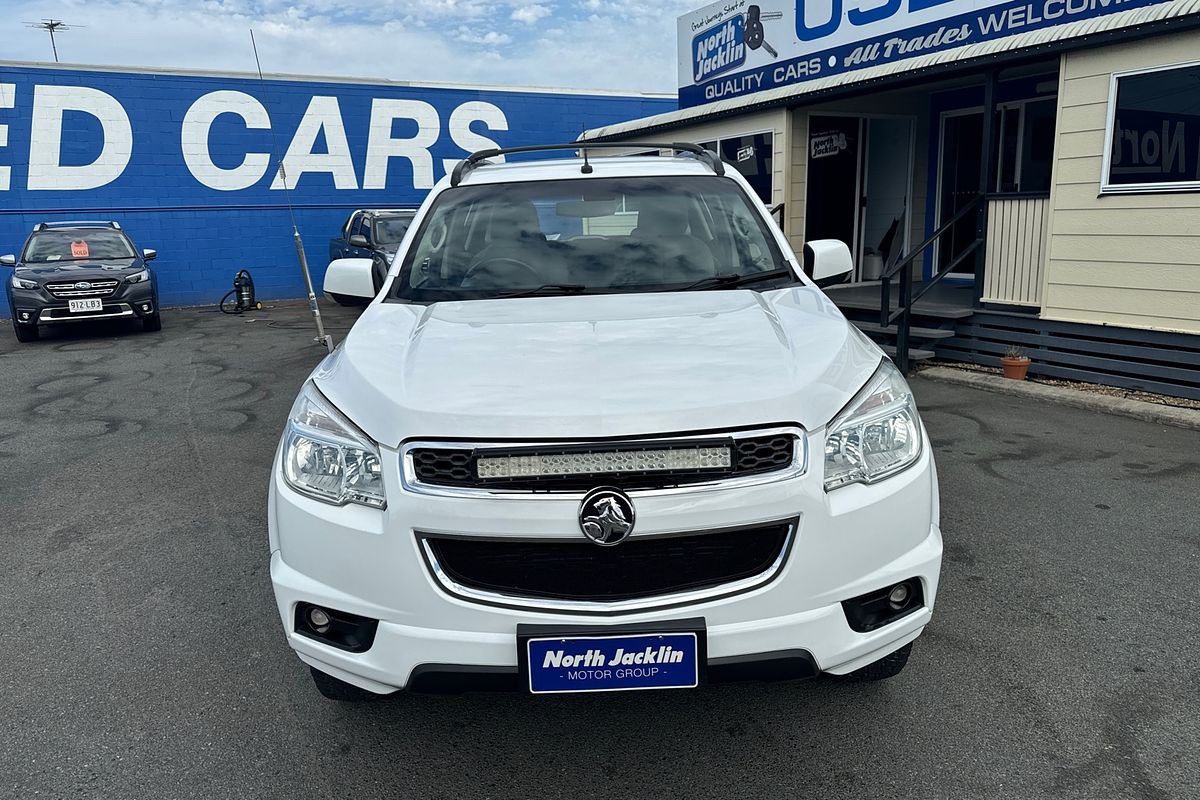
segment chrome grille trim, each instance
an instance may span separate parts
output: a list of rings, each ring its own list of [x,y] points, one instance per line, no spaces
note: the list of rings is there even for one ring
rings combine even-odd
[[[105,304],[101,312],[90,312],[71,314],[64,308],[45,308],[40,312],[38,320],[39,324],[52,324],[76,322],[83,322],[107,319],[126,318],[132,318],[137,316],[128,303],[118,303],[114,304]]]
[[[509,441],[416,440],[404,443],[401,448],[401,481],[404,489],[413,493],[433,496],[528,500],[581,500],[587,491],[506,489],[482,487],[459,487],[431,484],[417,478],[411,451],[422,448],[452,448],[482,450],[490,449],[505,450],[552,445],[606,447],[617,449],[623,446],[686,441],[718,436],[736,439],[788,434],[796,438],[792,463],[783,469],[753,475],[722,478],[663,488],[638,489],[632,488],[626,491],[632,497],[645,497],[755,486],[794,478],[806,473],[808,465],[808,443],[806,431],[796,424],[735,431],[708,431],[684,435],[671,435],[642,438],[633,437],[608,440],[556,440],[547,442]]]
[[[90,288],[84,289],[77,288],[77,282],[53,283],[47,283],[45,287],[54,297],[63,298],[103,297],[114,293],[119,284],[119,280],[106,279],[86,282],[91,284]]]

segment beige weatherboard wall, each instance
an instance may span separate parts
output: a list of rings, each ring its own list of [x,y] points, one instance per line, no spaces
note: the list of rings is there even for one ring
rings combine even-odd
[[[1045,269],[1042,317],[1075,322],[1200,333],[1200,192],[1101,193],[1101,180],[1113,73],[1200,61],[1200,31],[1190,31],[1131,43],[1067,53],[1062,60],[1054,174],[1047,238],[1048,258]]]

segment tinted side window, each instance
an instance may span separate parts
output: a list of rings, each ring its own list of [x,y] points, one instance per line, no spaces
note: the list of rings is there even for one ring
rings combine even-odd
[[[1200,122],[1200,63],[1184,67],[1118,77],[1109,156],[1108,186],[1148,185],[1155,186],[1171,184],[1200,189]]]

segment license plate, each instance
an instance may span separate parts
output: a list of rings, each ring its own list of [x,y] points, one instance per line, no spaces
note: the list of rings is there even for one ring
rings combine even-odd
[[[70,313],[102,311],[103,307],[103,303],[101,299],[95,298],[89,299],[72,299],[68,301]]]
[[[530,692],[535,693],[573,693],[697,687],[699,675],[698,636],[693,632],[597,636],[531,638],[526,642]]]

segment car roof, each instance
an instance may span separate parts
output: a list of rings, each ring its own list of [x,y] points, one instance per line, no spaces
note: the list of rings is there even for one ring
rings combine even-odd
[[[482,162],[463,177],[459,186],[540,180],[589,179],[607,177],[651,177],[695,175],[714,177],[713,169],[703,162],[689,155],[673,156],[592,156],[588,159],[593,171],[589,174],[582,173],[584,159],[578,157],[512,161],[500,163]]]
[[[361,209],[358,213],[377,216],[402,216],[406,215],[410,216],[416,213],[416,209],[387,208],[389,209]]]

